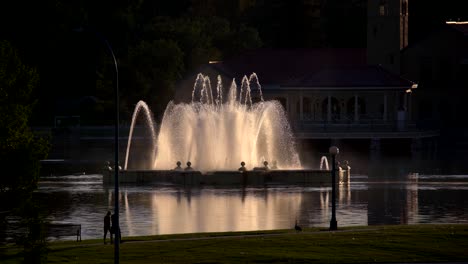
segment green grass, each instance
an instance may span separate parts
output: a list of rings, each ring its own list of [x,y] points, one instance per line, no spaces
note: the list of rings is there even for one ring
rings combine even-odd
[[[404,262],[415,262],[464,261],[468,260],[468,225],[420,225],[374,226],[340,228],[339,232],[332,232],[316,229],[307,229],[300,233],[289,230],[259,231],[251,232],[206,233],[137,237],[125,237],[120,249],[120,263],[279,263],[283,262],[294,263],[314,262],[321,263]],[[49,244],[48,263],[113,263],[113,245],[102,245],[102,240],[88,240],[81,242],[54,242]],[[13,246],[5,246],[0,249],[1,263],[19,263],[22,257],[19,249]]]

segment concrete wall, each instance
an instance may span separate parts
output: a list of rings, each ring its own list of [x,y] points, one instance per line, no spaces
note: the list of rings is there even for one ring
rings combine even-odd
[[[267,184],[271,185],[278,184],[301,184],[326,185],[331,185],[331,172],[326,170],[281,170],[259,171],[248,171],[244,172],[234,171],[220,171],[203,174],[198,171],[147,170],[128,170],[119,172],[120,183],[140,184],[138,183],[174,184],[194,186],[205,185],[263,185]],[[114,180],[114,172],[106,169],[103,173],[103,182],[106,184],[113,184]],[[336,181],[349,181],[350,171],[340,171],[336,176]]]

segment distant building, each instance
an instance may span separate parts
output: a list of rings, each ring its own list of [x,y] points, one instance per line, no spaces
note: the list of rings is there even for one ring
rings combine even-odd
[[[419,83],[420,89],[417,94],[418,98],[417,106],[415,108],[415,116],[420,120],[434,122],[443,122],[443,127],[468,127],[466,122],[459,122],[465,119],[467,114],[465,100],[468,94],[468,22],[449,22],[434,31],[425,38],[416,43],[411,44],[402,51],[402,74]]]
[[[239,84],[243,76],[254,72],[258,75],[265,100],[278,100],[284,107],[295,135],[303,149],[314,149],[315,145],[309,140],[328,140],[332,142],[347,140],[365,140],[368,147],[379,151],[381,139],[409,139],[411,144],[404,149],[410,150],[412,146],[418,146],[421,139],[435,137],[439,132],[432,130],[421,130],[413,119],[411,94],[417,87],[416,83],[403,78],[379,65],[367,65],[366,60],[366,49],[258,49],[222,62],[217,62],[205,65],[199,71],[210,76],[213,86],[216,85],[216,76],[221,75],[226,92],[233,78]],[[195,75],[186,79],[186,89],[181,89],[176,97],[185,101],[191,100],[191,92]],[[252,90],[253,101],[259,101],[258,91]],[[310,160],[317,158],[312,156]]]
[[[445,157],[464,159],[468,158],[468,122],[466,122],[468,114],[466,100],[468,93],[468,22],[447,22],[416,43],[412,43],[401,51],[402,64],[401,62],[402,75],[418,83],[420,88],[413,95],[418,99],[414,102],[413,113],[420,126],[435,126],[440,129],[440,154]]]
[[[401,56],[401,50],[408,46],[408,0],[369,0],[367,7],[368,20],[367,27],[367,60],[369,65],[380,65],[386,69],[396,74],[400,74]]]
[[[258,75],[265,99],[276,99],[284,106],[296,137],[307,146],[308,140],[328,139],[332,142],[351,139],[365,139],[371,149],[380,149],[381,140],[394,139],[409,139],[408,150],[417,153],[424,148],[430,152],[436,152],[440,143],[445,140],[439,140],[440,130],[448,128],[447,123],[452,127],[467,127],[468,122],[458,123],[466,117],[464,100],[467,94],[468,74],[468,22],[449,22],[416,43],[411,43],[408,38],[409,0],[371,0],[367,6],[367,48],[262,49],[253,50],[225,60],[204,65],[197,71],[211,76],[212,83],[219,74],[228,86],[233,78],[239,83],[243,75],[248,75],[254,72]],[[196,72],[186,78],[178,92],[178,98],[183,98],[182,94],[192,95],[186,91],[192,89]]]
[[[323,125],[356,124],[380,124],[395,125],[398,119],[406,125],[411,118],[411,99],[408,93],[414,89],[415,84],[377,65],[366,65],[365,49],[307,49],[303,50],[273,49],[259,49],[226,61],[210,64],[205,71],[214,81],[217,75],[221,75],[224,80],[228,80],[224,87],[229,86],[229,82],[233,79],[240,81],[243,75],[250,75],[253,71],[258,75],[265,99],[275,99],[281,102],[285,109],[293,126],[297,132],[307,132],[307,125]],[[305,133],[303,138],[319,136]],[[252,91],[254,98],[256,93]]]

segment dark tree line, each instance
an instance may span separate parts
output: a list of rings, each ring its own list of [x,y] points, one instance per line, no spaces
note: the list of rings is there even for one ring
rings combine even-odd
[[[32,95],[39,80],[39,76],[36,69],[23,63],[19,57],[15,48],[8,41],[0,41],[0,113],[0,166],[3,172],[0,177],[0,234],[0,242],[4,241],[4,235],[7,214],[21,217],[21,226],[27,230],[15,241],[24,247],[24,258],[26,263],[39,263],[44,260],[46,245],[42,227],[42,222],[37,205],[33,198],[33,191],[37,189],[40,166],[40,160],[46,158],[48,150],[48,145],[46,139],[35,135],[28,124],[37,100]]]
[[[72,1],[54,0],[35,1],[29,0],[18,0],[0,2],[0,36],[12,43],[25,63],[36,68],[41,79],[33,95],[40,100],[32,120],[37,125],[52,125],[54,115],[80,115],[83,124],[108,124],[112,123],[113,99],[113,70],[112,61],[105,47],[93,33],[79,32],[75,29],[87,27],[98,31],[109,40],[119,61],[122,114],[122,119],[127,120],[136,102],[141,99],[148,102],[156,115],[161,113],[172,96],[176,82],[203,63],[227,58],[246,50],[261,47],[287,48],[330,47],[366,47],[367,0],[319,0],[315,1],[293,0],[265,0],[261,1],[233,0],[116,1],[106,0],[99,1],[83,0]],[[465,19],[466,1],[459,0],[435,1],[410,0],[410,41],[420,39],[435,26],[450,18]]]
[[[200,4],[195,1],[92,1],[88,0],[74,1],[46,0],[42,1],[20,0],[0,3],[0,34],[17,48],[25,62],[37,68],[41,79],[35,94],[39,100],[38,109],[32,119],[37,124],[52,125],[54,116],[59,112],[63,115],[80,115],[82,124],[104,124],[112,122],[113,96],[113,63],[104,44],[91,31],[96,31],[106,37],[111,44],[119,63],[121,110],[123,117],[128,119],[137,101],[141,99],[147,101],[156,113],[160,113],[172,96],[175,83],[187,72],[210,60],[218,60],[245,49],[261,47],[261,41],[256,30],[239,21],[230,20],[224,17],[204,14],[207,10],[204,4]],[[93,29],[84,32],[78,28]]]
[[[86,27],[99,32],[111,43],[119,63],[121,110],[122,119],[127,121],[137,100],[145,100],[157,115],[161,114],[172,95],[176,81],[210,60],[222,60],[246,50],[261,47],[314,47],[348,45],[345,41],[332,39],[327,32],[334,30],[333,19],[325,20],[323,16],[338,8],[330,4],[311,5],[299,0],[281,1],[257,1],[255,5],[242,5],[242,1],[226,0],[132,1],[96,1],[86,0],[72,1],[50,0],[41,1],[20,0],[16,1],[3,1],[0,5],[0,34],[16,47],[24,61],[37,69],[41,80],[34,94],[40,100],[32,118],[36,125],[53,125],[55,115],[80,115],[82,124],[109,124],[113,122],[113,67],[111,58],[102,42],[89,31],[80,33],[75,29]],[[358,32],[363,29],[356,26]]]

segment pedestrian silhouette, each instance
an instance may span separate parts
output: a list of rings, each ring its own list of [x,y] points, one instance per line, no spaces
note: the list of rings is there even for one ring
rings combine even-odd
[[[111,229],[111,243],[113,242],[112,239],[112,234],[115,234],[115,238],[117,238],[117,234],[119,236],[119,240],[121,244],[122,242],[120,228],[118,225],[117,220],[117,218],[114,212],[111,217],[112,224]]]
[[[111,223],[111,213],[112,212],[108,211],[104,218],[104,244],[106,244],[106,239],[108,231],[109,233],[109,234],[111,242],[112,244],[112,240]]]

